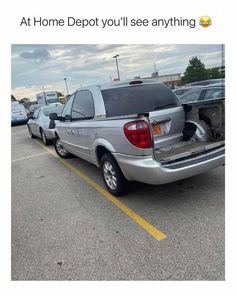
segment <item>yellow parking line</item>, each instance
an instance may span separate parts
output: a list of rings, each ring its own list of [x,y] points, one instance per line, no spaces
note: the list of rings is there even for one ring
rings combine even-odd
[[[61,158],[57,155],[51,150],[39,142],[35,141],[38,144],[49,153],[58,159],[62,163],[71,171],[82,179],[93,188],[97,191],[104,197],[117,207],[124,213],[128,216],[148,233],[158,241],[162,240],[166,238],[166,235],[161,231],[155,227],[146,220],[131,209],[128,207],[122,202],[111,194],[105,189],[99,185],[89,177],[77,168],[65,160]]]
[[[49,151],[41,153],[40,153],[28,156],[16,159],[13,159],[12,162],[20,161],[26,159],[39,156],[45,154],[49,153],[47,152]]]

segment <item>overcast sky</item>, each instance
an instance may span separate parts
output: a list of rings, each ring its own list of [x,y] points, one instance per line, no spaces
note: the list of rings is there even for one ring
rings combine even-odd
[[[112,45],[85,44],[83,45],[12,45],[12,92],[18,99],[28,97],[35,100],[35,94],[42,91],[43,85],[46,90],[56,90],[66,94],[65,84],[63,78],[68,76],[68,86],[70,93],[82,86],[93,84],[107,83],[117,76],[115,61],[112,57],[119,53],[119,66],[121,79],[134,78],[135,76],[150,77],[152,72],[154,72],[154,61],[156,62],[159,75],[182,73],[184,72],[190,58],[196,56],[205,64],[206,68],[218,66],[222,65],[221,44],[210,45],[206,44],[202,45],[138,45],[110,44]]]

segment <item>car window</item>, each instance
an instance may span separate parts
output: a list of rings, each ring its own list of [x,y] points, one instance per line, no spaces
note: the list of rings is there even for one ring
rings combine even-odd
[[[205,100],[212,99],[220,98],[225,97],[224,88],[217,88],[213,89],[209,89],[207,90],[205,95],[203,99]]]
[[[74,100],[73,106],[72,109],[72,119],[93,118],[95,113],[94,104],[92,93],[88,90],[80,90],[82,91],[78,91]]]
[[[160,108],[167,108],[181,105],[178,99],[174,94],[170,88],[160,83],[161,84],[147,84],[121,87],[102,90],[102,93],[105,106],[106,112],[107,117],[145,113],[154,111]]]
[[[71,94],[71,96],[65,105],[62,112],[62,117],[65,117],[65,115],[71,115],[71,111],[72,105],[75,95],[74,93],[72,96]]]
[[[190,93],[187,93],[187,94],[180,98],[183,104],[184,103],[198,101],[202,90],[197,90]]]
[[[191,90],[192,89],[181,89],[179,90],[175,90],[174,93],[178,96],[180,96]]]

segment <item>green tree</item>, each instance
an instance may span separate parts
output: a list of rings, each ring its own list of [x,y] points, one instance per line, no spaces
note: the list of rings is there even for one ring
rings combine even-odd
[[[192,57],[194,58],[190,59],[189,64],[186,69],[184,73],[184,75],[181,79],[182,83],[184,84],[197,81],[204,80],[208,79],[209,75],[208,76],[208,71],[205,67],[205,66],[201,61],[201,60],[196,57]]]
[[[11,94],[11,101],[16,101],[16,97],[15,99],[14,95]]]
[[[220,72],[219,68],[214,68],[206,70],[208,71],[209,80],[210,79],[215,79],[224,78],[224,75]]]
[[[20,103],[30,102],[29,101],[31,100],[28,98],[22,98],[24,99],[20,99]]]

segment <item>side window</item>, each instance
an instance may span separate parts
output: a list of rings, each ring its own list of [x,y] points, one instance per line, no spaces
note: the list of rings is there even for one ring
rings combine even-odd
[[[196,91],[192,92],[188,94],[187,93],[185,97],[181,98],[182,103],[193,102],[198,101],[201,93],[201,90]]]
[[[207,90],[205,95],[204,100],[219,98],[223,97],[225,96],[224,91],[222,88],[217,88],[219,89],[211,89]]]
[[[67,102],[64,107],[61,115],[63,116],[61,117],[65,117],[65,115],[71,115],[71,109],[73,101],[74,100],[75,94],[71,95],[71,96]]]
[[[92,93],[88,90],[80,90],[82,91],[78,91],[74,100],[73,106],[72,109],[72,119],[92,118],[95,114],[94,103]]]

